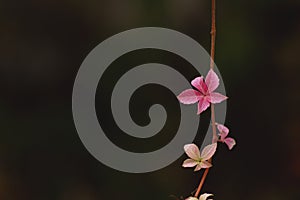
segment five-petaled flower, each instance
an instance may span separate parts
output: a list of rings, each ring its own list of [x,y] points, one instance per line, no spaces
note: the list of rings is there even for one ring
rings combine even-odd
[[[226,144],[230,150],[233,148],[236,143],[234,139],[230,137],[227,137],[229,132],[229,129],[225,126],[221,124],[216,123],[219,133],[220,139],[219,137],[219,141]]]
[[[190,158],[185,160],[183,164],[181,165],[184,167],[195,167],[194,171],[197,171],[201,169],[202,168],[210,168],[212,165],[208,160],[213,156],[216,151],[217,145],[217,143],[213,143],[205,147],[204,148],[200,154],[200,152],[198,147],[194,144],[188,144],[184,146],[184,150],[185,152]]]
[[[199,114],[206,110],[210,105],[210,103],[214,104],[219,103],[227,99],[228,97],[216,92],[214,92],[219,85],[219,79],[216,73],[211,69],[208,73],[205,79],[205,81],[203,76],[195,78],[191,83],[197,90],[192,89],[188,89],[184,91],[180,94],[177,97],[180,102],[184,104],[193,104],[197,102],[198,102],[198,109],[197,114]]]
[[[209,197],[214,195],[212,194],[205,193],[201,195],[200,194],[199,200],[213,200],[211,199],[206,199]],[[198,198],[194,197],[189,197],[185,200],[198,200]]]

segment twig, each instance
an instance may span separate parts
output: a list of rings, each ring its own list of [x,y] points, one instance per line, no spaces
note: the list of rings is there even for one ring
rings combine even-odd
[[[202,178],[200,182],[197,190],[194,196],[197,198],[199,196],[200,192],[205,180],[207,175],[209,171],[209,168],[206,168],[203,174]]]
[[[215,50],[216,29],[216,19],[215,15],[216,11],[216,0],[212,0],[211,11],[211,47],[210,58],[211,56],[210,63],[210,68],[212,69],[214,68]],[[213,136],[212,143],[213,143],[217,142],[218,138],[216,131],[215,119],[215,115],[214,104],[211,104],[211,118],[212,124],[211,124],[213,132]],[[206,168],[204,172],[198,187],[196,192],[194,196],[197,198],[199,195],[202,187],[204,183],[206,178],[209,171],[209,168]]]

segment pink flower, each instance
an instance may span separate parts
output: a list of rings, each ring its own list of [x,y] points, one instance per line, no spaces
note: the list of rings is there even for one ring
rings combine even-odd
[[[219,137],[219,141],[225,143],[228,147],[231,150],[236,143],[236,142],[233,138],[229,137],[227,137],[229,132],[229,129],[225,126],[221,124],[216,123],[219,133],[220,139]]]
[[[195,167],[194,171],[197,171],[201,169],[202,168],[209,168],[212,166],[210,162],[207,161],[213,156],[216,151],[217,145],[217,143],[213,143],[205,147],[204,148],[200,154],[200,152],[198,147],[194,144],[188,144],[184,146],[184,150],[185,152],[189,157],[189,159],[186,159],[182,165],[184,167]]]
[[[188,89],[184,91],[180,94],[177,97],[180,102],[184,104],[193,104],[197,102],[198,102],[198,110],[197,114],[199,114],[206,110],[210,105],[210,103],[219,103],[227,99],[228,97],[216,92],[214,92],[219,85],[219,79],[216,73],[211,69],[208,73],[205,79],[205,82],[203,76],[195,78],[191,83],[197,90],[192,89]]]

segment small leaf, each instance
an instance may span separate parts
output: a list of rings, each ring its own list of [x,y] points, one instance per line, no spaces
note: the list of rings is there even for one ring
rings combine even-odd
[[[210,196],[213,196],[213,194],[212,194],[205,193],[201,195],[199,199],[200,200],[208,200],[206,199]]]
[[[204,148],[202,151],[200,156],[202,160],[206,160],[205,161],[210,159],[214,154],[216,152],[217,144],[218,143],[215,143],[208,145],[205,147]]]
[[[192,89],[187,89],[177,96],[178,99],[181,103],[186,104],[193,104],[197,102],[198,102],[200,96],[201,96],[200,92],[197,91]]]
[[[219,79],[216,73],[211,69],[210,69],[205,79],[205,82],[208,88],[209,92],[213,92],[219,85]]]
[[[200,159],[200,152],[198,147],[196,146],[198,145],[192,144],[188,144],[184,146],[184,150],[185,152],[191,159],[196,160],[196,161]]]

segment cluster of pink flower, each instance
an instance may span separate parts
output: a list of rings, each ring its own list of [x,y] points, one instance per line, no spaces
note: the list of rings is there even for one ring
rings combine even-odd
[[[191,104],[198,103],[198,109],[197,114],[200,114],[208,108],[212,104],[220,103],[228,98],[220,93],[214,92],[219,85],[219,79],[216,73],[211,69],[208,73],[204,80],[203,76],[195,78],[191,83],[197,90],[192,89],[188,89],[182,92],[178,97],[179,101],[184,104]],[[184,146],[184,150],[189,158],[184,161],[182,167],[195,167],[194,171],[198,171],[203,168],[208,168],[212,167],[210,160],[216,152],[217,146],[217,141],[203,148],[201,153],[197,145],[193,144],[188,144]],[[225,143],[231,151],[232,147],[233,148],[236,143],[234,139],[230,137],[227,137],[229,133],[229,129],[225,126],[216,122],[213,126],[216,126],[219,132],[218,135],[218,142]],[[205,193],[199,196],[199,200],[205,200],[213,194],[210,194]],[[198,200],[198,198],[194,197],[190,197],[185,200]]]

